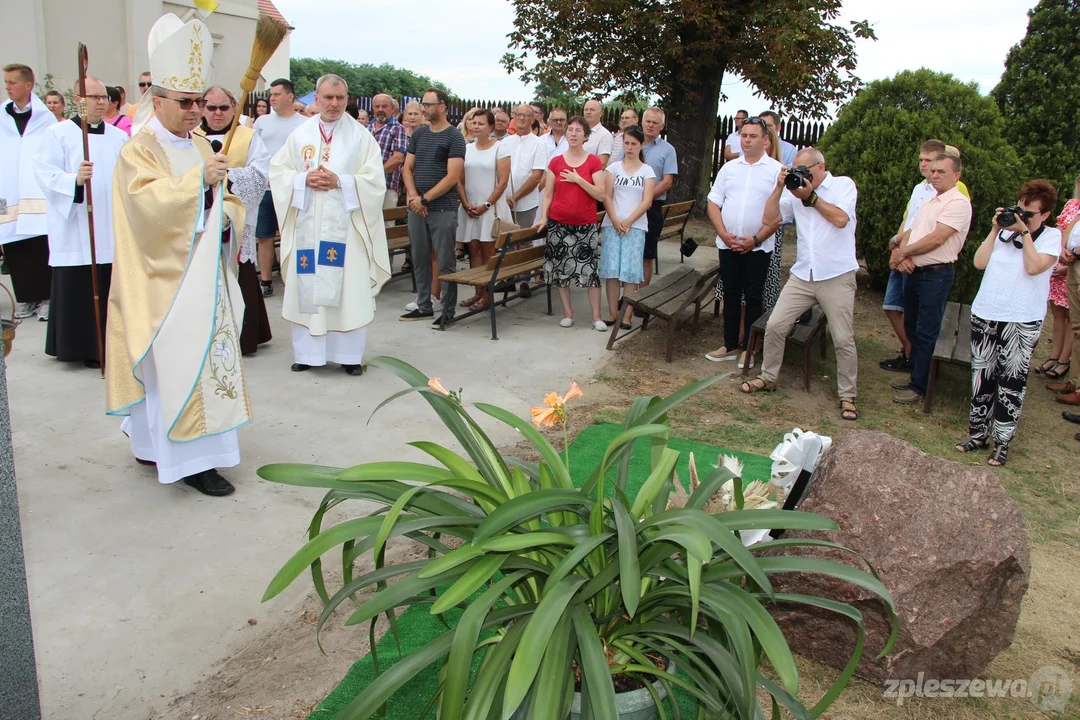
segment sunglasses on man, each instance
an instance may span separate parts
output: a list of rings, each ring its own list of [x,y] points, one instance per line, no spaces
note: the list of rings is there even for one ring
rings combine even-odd
[[[767,122],[763,119],[759,117],[750,117],[742,121],[742,127],[744,128],[748,125],[758,125],[762,130],[763,134],[767,135],[769,130]]]
[[[138,87],[143,89],[151,87],[152,83],[150,82],[144,82],[140,81],[139,83],[138,81]]]
[[[207,102],[205,98],[199,98],[195,99],[189,98],[177,98],[169,96],[164,96],[164,99],[172,100],[178,104],[181,109],[186,111],[191,109],[193,105],[197,106],[200,110],[207,106]]]
[[[229,110],[232,106],[227,104],[225,105],[214,105],[206,104],[204,109],[210,112],[225,112]]]

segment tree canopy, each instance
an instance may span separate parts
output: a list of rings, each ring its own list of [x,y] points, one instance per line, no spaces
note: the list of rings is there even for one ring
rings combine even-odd
[[[1054,183],[1064,198],[1072,197],[1075,177],[1080,169],[1080,127],[1076,124],[1080,110],[1080,3],[1076,0],[1041,0],[1029,13],[1028,33],[1007,55],[1001,81],[991,93],[1006,120],[1006,136],[1017,150],[1029,161],[1035,174]]]
[[[971,302],[982,275],[972,267],[971,257],[990,228],[994,208],[1014,204],[1018,190],[1027,178],[1022,161],[1004,138],[1005,123],[992,98],[981,95],[975,83],[966,84],[949,75],[923,70],[901,72],[893,78],[871,82],[844,107],[819,144],[831,173],[852,177],[858,186],[857,237],[861,257],[865,258],[873,282],[883,288],[889,273],[888,240],[899,228],[912,187],[923,179],[918,172],[919,148],[924,141],[933,137],[960,148],[963,165],[962,181],[970,188],[973,210],[971,229],[957,268],[953,297]]]
[[[866,21],[845,25],[837,22],[842,0],[762,0],[754,4],[738,0],[645,0],[630,4],[615,0],[513,0],[516,14],[514,31],[510,35],[510,51],[502,58],[505,67],[529,82],[547,77],[561,77],[574,94],[635,93],[642,97],[659,96],[669,117],[668,134],[679,154],[681,180],[672,194],[679,200],[708,184],[717,106],[724,74],[733,71],[754,85],[776,108],[808,117],[824,117],[830,104],[843,102],[860,85],[855,75],[855,37],[874,37]]]
[[[295,85],[297,95],[304,95],[314,90],[317,78],[328,73],[339,75],[347,82],[351,95],[370,96],[380,92],[396,97],[410,96],[419,97],[428,87],[436,87],[451,94],[446,86],[425,76],[389,64],[375,65],[366,63],[358,65],[339,60],[306,58],[293,58],[290,62],[291,79]]]

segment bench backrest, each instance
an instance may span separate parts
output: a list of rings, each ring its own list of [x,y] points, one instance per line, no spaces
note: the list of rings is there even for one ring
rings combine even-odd
[[[681,237],[690,218],[690,214],[693,206],[693,201],[684,201],[663,206],[663,217],[664,221],[661,232],[660,239],[666,239],[677,236]]]

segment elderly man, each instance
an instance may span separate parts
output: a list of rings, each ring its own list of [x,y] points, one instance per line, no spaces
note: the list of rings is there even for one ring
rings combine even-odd
[[[261,140],[270,158],[284,146],[290,133],[305,122],[306,116],[302,114],[303,105],[295,102],[295,89],[293,83],[285,78],[279,78],[270,83],[269,100],[271,112],[256,119],[254,126],[255,133]],[[275,259],[275,239],[278,234],[279,226],[271,191],[267,187],[258,209],[255,231],[257,244],[259,277],[261,294],[265,297],[273,295],[272,273]]]
[[[568,119],[567,112],[561,108],[553,108],[548,117],[548,121],[550,128],[549,132],[541,136],[547,150],[549,163],[554,157],[564,154],[569,148],[568,141],[565,136]]]
[[[321,112],[297,129],[271,161],[271,185],[281,228],[281,267],[285,288],[282,316],[292,324],[293,371],[300,372],[332,362],[340,364],[348,375],[362,375],[367,326],[374,320],[375,298],[391,275],[382,211],[386,189],[382,152],[371,134],[344,112],[349,97],[347,83],[339,76],[330,74],[319,77],[315,88]]]
[[[740,141],[743,154],[721,166],[708,198],[708,216],[715,230],[723,285],[724,325],[724,345],[704,356],[712,362],[734,360],[740,348],[745,352],[747,348],[745,338],[740,342],[743,300],[746,308],[745,327],[752,327],[762,313],[763,292],[774,246],[774,233],[780,224],[764,223],[763,218],[766,203],[776,186],[776,178],[781,168],[780,163],[765,153],[766,125],[759,117],[742,125]],[[740,358],[740,368],[744,361],[752,364],[752,358]]]
[[[590,133],[584,145],[586,152],[597,155],[605,167],[608,163],[613,151],[614,139],[612,133],[601,124],[603,109],[602,104],[597,100],[593,99],[586,102],[584,106],[584,116],[590,127]]]
[[[894,244],[889,267],[909,276],[904,283],[904,317],[905,331],[912,345],[910,379],[903,378],[891,384],[898,392],[893,398],[894,402],[905,404],[920,404],[926,392],[930,367],[946,306],[955,276],[955,263],[964,245],[971,221],[972,209],[970,200],[962,194],[957,186],[962,172],[962,164],[959,157],[942,153],[930,162],[928,180],[937,193],[923,202],[917,213],[910,231],[899,244]]]
[[[0,112],[0,240],[6,265],[10,272],[14,295],[20,304],[15,313],[15,319],[23,319],[38,314],[41,321],[48,321],[51,280],[45,199],[34,171],[34,162],[47,130],[58,122],[33,92],[35,79],[33,71],[25,65],[12,64],[4,67],[5,88],[9,98]]]
[[[749,116],[747,110],[738,110],[735,115],[734,121],[735,127],[734,131],[729,135],[724,144],[723,153],[725,161],[731,161],[739,157],[742,153],[740,134],[744,122]]]
[[[495,108],[493,112],[494,113],[495,121],[492,137],[497,141],[501,141],[511,135],[508,130],[510,126],[510,116],[501,108]]]
[[[780,147],[781,161],[786,167],[791,167],[795,166],[795,159],[797,148],[792,144],[780,138]],[[774,131],[779,139],[781,130],[781,122],[779,114],[773,111],[770,110],[760,113],[760,118],[765,121],[770,130]]]
[[[87,76],[85,93],[77,86],[74,92],[76,103],[85,100],[86,117],[77,116],[49,128],[42,142],[35,169],[47,203],[48,234],[52,275],[51,306],[46,337],[45,353],[62,361],[81,361],[88,367],[99,368],[101,362],[94,319],[93,281],[86,187],[90,183],[95,208],[93,214],[101,328],[105,329],[113,254],[112,185],[114,169],[122,147],[128,139],[127,133],[103,121],[109,102],[105,86],[96,78]],[[89,163],[83,153],[82,122],[87,123],[90,152]]]
[[[372,98],[372,107],[376,120],[367,127],[378,143],[382,154],[386,186],[383,208],[393,208],[397,206],[399,197],[403,189],[402,174],[402,167],[407,149],[408,138],[404,126],[399,123],[393,110],[395,101],[387,94],[378,94]]]
[[[837,358],[837,382],[843,420],[855,421],[858,417],[857,398],[857,355],[853,326],[853,315],[858,265],[855,250],[857,188],[851,178],[832,175],[827,169],[824,157],[816,148],[808,147],[799,152],[794,161],[809,168],[813,178],[795,190],[785,188],[788,167],[782,168],[764,210],[762,223],[775,227],[794,220],[797,232],[797,256],[788,281],[784,286],[767,324],[761,373],[758,377],[741,385],[742,392],[775,391],[787,336],[800,316],[815,305],[820,305],[826,315]]]
[[[259,346],[272,340],[272,333],[255,266],[257,251],[255,223],[258,215],[260,202],[266,193],[270,156],[261,138],[254,130],[238,124],[228,151],[230,190],[240,198],[245,207],[245,222],[242,231],[231,232],[229,239],[231,246],[238,255],[238,280],[244,300],[244,311],[240,341],[241,353],[246,356],[255,355]],[[220,152],[226,142],[238,105],[231,91],[221,86],[214,86],[206,91],[202,125],[194,132],[208,139],[215,152]]]
[[[225,191],[228,159],[191,131],[198,126],[212,60],[213,39],[207,26],[196,18],[185,24],[173,14],[166,14],[150,29],[150,64],[155,82],[148,96],[155,112],[122,148],[115,172],[112,194],[115,246],[106,343],[106,407],[110,415],[126,416],[122,428],[130,439],[132,453],[141,464],[155,465],[159,483],[182,481],[202,493],[214,496],[229,495],[235,489],[215,468],[236,466],[240,461],[237,428],[251,420],[251,410],[238,341],[243,300],[236,278],[236,254],[222,244],[223,224],[243,228],[245,211],[239,199]]]
[[[309,117],[307,110],[308,106],[297,100],[293,102],[293,109],[295,113],[303,117]]]
[[[541,138],[531,133],[533,118],[530,106],[522,104],[515,107],[514,122],[517,130],[516,134],[508,136],[503,142],[511,157],[511,172],[506,194],[507,201],[512,213],[514,223],[522,227],[530,227],[534,224],[537,210],[540,202],[539,184],[548,165],[548,157],[547,150]]]
[[[636,109],[630,107],[623,109],[620,115],[619,130],[613,137],[612,155],[608,163],[621,160],[624,156],[623,139],[623,131],[628,127],[635,125],[640,126],[640,118]]]
[[[640,287],[646,286],[651,282],[658,251],[658,240],[663,228],[662,207],[678,173],[677,155],[673,146],[660,136],[666,122],[666,115],[659,107],[651,107],[645,111],[643,118],[643,129],[646,141],[644,152],[645,161],[653,170],[657,179],[654,191],[654,199],[651,207],[647,212],[648,226],[644,254],[644,281]]]

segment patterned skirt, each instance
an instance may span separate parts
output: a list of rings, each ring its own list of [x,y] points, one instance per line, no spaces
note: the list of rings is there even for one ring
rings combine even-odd
[[[601,287],[598,272],[598,236],[596,224],[591,223],[584,225],[569,225],[548,219],[547,227],[547,238],[543,271],[546,282],[557,287]]]
[[[1067,291],[1067,273],[1062,275],[1051,275],[1050,284],[1049,300],[1053,305],[1068,309],[1069,307]]]
[[[782,288],[782,254],[784,230],[784,226],[781,226],[774,235],[775,246],[771,258],[762,295],[762,306],[763,312],[767,312],[775,306]],[[717,301],[723,302],[723,280],[718,278],[715,291],[715,297]]]

